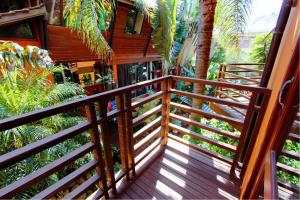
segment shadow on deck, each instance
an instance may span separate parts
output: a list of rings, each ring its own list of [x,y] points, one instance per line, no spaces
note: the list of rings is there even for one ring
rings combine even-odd
[[[156,154],[152,160],[150,165],[145,164],[150,161],[149,160],[139,164],[137,167],[138,176],[129,184],[123,184],[127,186],[118,194],[117,198],[124,199],[238,199],[240,190],[240,180],[230,178],[230,165],[221,161],[208,157],[193,150],[188,147],[177,142],[171,139],[169,139],[167,147]]]

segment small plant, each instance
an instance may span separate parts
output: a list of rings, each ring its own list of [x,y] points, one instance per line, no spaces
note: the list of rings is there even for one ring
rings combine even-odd
[[[107,73],[106,75],[96,74],[97,78],[98,77],[95,82],[98,83],[105,83],[111,81],[113,78],[113,71],[109,68]]]
[[[85,85],[89,85],[93,84],[90,74],[84,74],[81,80]]]

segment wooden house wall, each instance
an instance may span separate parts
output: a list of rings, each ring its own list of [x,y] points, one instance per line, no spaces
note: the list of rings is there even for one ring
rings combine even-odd
[[[133,35],[125,33],[125,28],[128,10],[128,7],[118,6],[116,18],[113,34],[112,41],[112,48],[114,53],[110,64],[122,64],[138,62],[145,62],[159,60],[161,59],[157,51],[153,47],[152,43],[150,39],[151,32],[151,28],[149,23],[145,18],[143,25],[141,34],[137,34]],[[98,60],[97,56],[89,51],[85,44],[78,38],[76,32],[71,33],[69,29],[63,27],[48,25],[47,31],[48,33],[48,47],[50,54],[52,58],[55,62],[70,62],[92,60]],[[110,42],[110,33],[106,32],[104,34],[107,41]]]
[[[84,45],[80,39],[78,37],[76,31],[72,31],[72,32],[68,29],[64,27],[58,26],[49,25],[47,26],[48,44],[48,50],[51,58],[56,62],[73,62],[77,61],[96,60],[99,58],[94,54],[90,52],[86,45]]]

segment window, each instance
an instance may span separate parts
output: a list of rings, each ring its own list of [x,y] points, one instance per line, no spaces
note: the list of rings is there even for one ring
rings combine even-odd
[[[21,0],[1,0],[0,7],[0,13],[4,13],[15,10],[19,10],[24,8],[29,7],[27,3],[27,1]]]
[[[125,29],[125,33],[132,34],[141,34],[142,27],[144,19],[144,15],[140,12],[134,9],[129,9],[126,21]]]
[[[0,32],[0,38],[15,38],[30,39],[34,39],[34,36],[31,28],[29,23],[27,22],[24,23],[16,24],[3,27],[1,27]]]

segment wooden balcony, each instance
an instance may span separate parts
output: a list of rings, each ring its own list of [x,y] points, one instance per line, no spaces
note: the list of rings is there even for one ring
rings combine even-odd
[[[250,118],[254,113],[261,119],[264,115],[266,105],[271,92],[269,89],[252,86],[172,76],[167,76],[90,96],[79,100],[69,102],[18,116],[11,117],[0,121],[0,131],[4,131],[40,120],[48,117],[78,109],[85,110],[86,121],[30,144],[0,156],[0,170],[6,169],[26,159],[67,140],[73,140],[75,136],[87,131],[90,136],[90,141],[69,153],[14,182],[0,189],[0,198],[4,199],[11,198],[28,189],[79,159],[92,151],[92,159],[78,169],[71,172],[33,197],[33,199],[58,198],[56,195],[60,192],[68,189],[68,193],[62,197],[66,199],[83,198],[97,199],[102,197],[109,198],[171,198],[176,199],[191,198],[234,199],[239,198],[240,179],[239,172],[245,168],[240,159],[240,154],[243,147],[245,136],[248,131]],[[225,88],[241,91],[247,91],[250,95],[249,103],[244,103],[177,90],[175,86],[179,81]],[[215,103],[239,108],[245,110],[246,114],[244,120],[234,118],[190,107],[174,102],[175,96],[186,96],[196,99],[200,99],[205,103]],[[241,133],[225,131],[202,122],[192,120],[181,113],[194,113],[206,118],[220,120],[232,125],[236,124],[242,127]],[[115,174],[111,150],[113,133],[110,124],[112,120],[117,121],[118,129],[117,133],[122,169]],[[161,91],[141,99],[133,101],[131,93],[136,90],[156,84],[161,84]],[[228,157],[216,152],[182,139],[183,134],[204,143],[213,145],[229,152]],[[235,141],[233,144],[218,141],[206,135],[196,133],[187,129],[187,125],[196,127]],[[133,118],[133,110],[160,98],[158,105]],[[114,98],[117,103],[117,109],[107,112],[107,101]],[[70,185],[85,176],[84,181],[78,186],[70,189]],[[264,98],[261,106],[256,104],[256,98],[259,94]],[[258,120],[253,130],[257,131],[262,120]],[[147,124],[142,123],[151,117],[151,121]],[[175,112],[180,110],[184,112]]]

